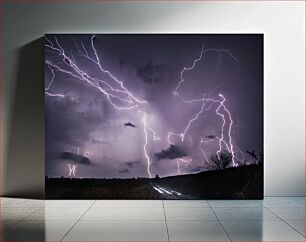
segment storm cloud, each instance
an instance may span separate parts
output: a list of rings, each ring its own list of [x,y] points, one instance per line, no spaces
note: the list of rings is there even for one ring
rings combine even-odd
[[[140,77],[142,81],[148,84],[160,83],[164,81],[167,73],[166,71],[166,67],[165,66],[161,64],[156,64],[151,60],[148,62],[141,68],[137,71],[138,76]]]
[[[93,165],[92,161],[88,158],[88,157],[77,154],[76,154],[69,152],[63,152],[60,157],[62,159],[73,161],[74,163],[84,165]]]
[[[129,161],[124,163],[128,166],[126,167],[133,168],[141,163],[141,161]]]
[[[128,173],[129,171],[129,169],[127,168],[122,168],[117,171],[120,173]]]
[[[160,152],[154,154],[157,159],[157,160],[166,159],[173,159],[187,156],[187,153],[186,153],[176,146],[174,145],[169,145],[171,146],[167,149]]]

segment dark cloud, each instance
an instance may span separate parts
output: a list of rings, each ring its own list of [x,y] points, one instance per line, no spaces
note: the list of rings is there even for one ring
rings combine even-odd
[[[60,157],[60,158],[72,161],[78,164],[87,165],[92,165],[92,162],[88,157],[77,154],[76,154],[69,152],[63,152]]]
[[[128,122],[123,124],[127,127],[131,127],[136,128],[136,125],[135,125],[130,122]]]
[[[133,168],[140,163],[142,162],[139,161],[129,161],[124,163],[128,166],[126,167]]]
[[[120,173],[129,173],[129,169],[127,168],[122,168],[117,171]]]
[[[139,166],[141,162],[139,161],[129,161],[121,163],[120,168],[119,167],[118,172],[122,174],[123,173],[128,173],[132,170],[130,169],[135,169]]]
[[[256,160],[258,159],[258,158],[254,150],[250,151],[247,150],[246,152],[248,155]]]
[[[148,62],[145,65],[137,71],[137,75],[141,78],[142,81],[148,84],[159,83],[163,82],[167,74],[165,66],[160,64],[155,64],[152,60]]]
[[[122,66],[122,68],[126,66],[131,64],[131,62],[123,56],[120,56],[119,59],[119,64],[121,68]]]
[[[155,156],[158,160],[165,159],[173,159],[181,157],[187,156],[187,154],[179,148],[178,147],[174,145],[169,145],[171,146],[167,149],[160,152],[154,154]]]
[[[82,146],[83,141],[91,139],[90,134],[98,128],[96,127],[107,123],[107,118],[109,118],[108,108],[100,94],[93,92],[86,88],[83,88],[82,92],[78,94],[71,92],[67,98],[59,99],[60,100],[48,98],[45,105],[46,113],[45,119],[46,123],[46,142],[55,141],[65,143],[67,143],[73,146]],[[96,105],[88,105],[88,103],[92,103],[93,101]],[[52,148],[48,142],[48,148]],[[81,104],[83,108],[79,108]],[[57,131],[61,129],[61,133]],[[100,102],[96,101],[98,98]],[[79,99],[79,101],[75,100]]]

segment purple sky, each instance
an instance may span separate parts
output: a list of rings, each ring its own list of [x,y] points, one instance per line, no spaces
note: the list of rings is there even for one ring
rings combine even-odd
[[[167,141],[168,132],[183,133],[190,120],[201,110],[203,102],[186,103],[182,100],[200,99],[204,96],[221,102],[220,92],[226,100],[224,104],[230,112],[233,121],[230,134],[236,159],[242,162],[242,152],[250,151],[263,152],[263,35],[123,35],[101,34],[94,37],[92,42],[92,35],[47,35],[45,51],[45,79],[46,93],[45,97],[46,119],[46,175],[52,177],[69,176],[68,164],[77,165],[75,177],[148,177],[148,163],[144,150],[146,139],[143,120],[146,116],[148,134],[146,150],[150,161],[149,170],[152,176],[178,175],[178,161],[181,174],[196,172],[212,169],[209,160],[217,152],[223,122],[221,117],[215,113],[219,103],[205,102],[204,110],[190,126],[183,140],[176,136],[171,137],[172,148]],[[172,94],[181,80],[180,75],[184,67],[191,67],[200,54],[204,45],[204,52],[201,59],[197,62],[192,70],[186,70],[183,74],[184,81],[179,88],[179,95]],[[124,84],[126,92],[107,74],[99,69],[99,65]],[[219,111],[225,115],[224,133],[228,134],[230,119],[222,107]],[[118,110],[110,102],[119,107],[131,107],[135,104],[139,105],[129,110]],[[127,91],[140,101],[148,101],[145,103],[138,103],[127,96]],[[199,146],[201,139],[208,142],[201,145],[208,159],[207,162]],[[99,83],[100,89],[84,80],[89,76],[94,83]],[[154,129],[160,140],[154,140],[149,128]],[[85,75],[85,79],[71,67],[71,63]],[[109,100],[101,89],[112,95]],[[122,92],[111,91],[109,87],[114,87]],[[225,142],[230,143],[229,137],[224,137]],[[245,160],[252,160],[246,153]],[[61,51],[70,59],[63,58]],[[185,164],[180,158],[190,162]],[[208,50],[212,48],[225,51]],[[100,58],[98,63],[95,54]],[[54,80],[48,89],[54,75]]]

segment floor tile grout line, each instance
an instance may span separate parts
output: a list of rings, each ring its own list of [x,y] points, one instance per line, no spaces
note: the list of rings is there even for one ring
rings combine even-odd
[[[44,204],[43,206],[29,207],[31,206],[27,207],[2,207],[2,203],[1,205],[1,209],[0,207],[1,211],[3,208],[6,209],[11,208],[9,209],[19,208],[26,209],[33,208],[34,210],[33,212],[24,217],[20,219],[17,219],[16,223],[13,226],[15,227],[22,223],[22,222],[27,221],[26,218],[27,218],[35,213],[41,209],[46,207],[46,204],[44,200]],[[4,197],[0,197],[1,199]],[[3,221],[2,219],[1,221]]]
[[[305,200],[303,201],[298,200],[297,197],[292,198],[295,200],[293,201],[299,202],[297,203],[301,204],[305,206]]]
[[[94,202],[95,204],[97,200],[94,200],[92,204],[83,212],[85,213],[82,213],[78,220],[74,223],[71,227],[64,235],[60,240],[60,242],[62,242],[64,239],[75,226],[87,212],[94,204]]]
[[[44,207],[34,207],[37,209],[33,211],[33,212],[22,218],[17,220],[15,224],[12,225],[13,228],[16,228],[17,227],[24,222],[28,220],[25,219],[35,213],[42,208]],[[2,224],[4,220],[1,220],[1,222]],[[1,237],[0,239],[1,241]]]
[[[288,225],[290,227],[304,238],[306,238],[305,236],[292,226],[287,222],[285,222],[287,221],[283,219],[270,209],[267,207],[265,207],[265,208],[277,217],[282,221]]]
[[[264,196],[264,198],[306,198],[306,196]]]
[[[27,218],[39,211],[39,210],[44,208],[45,207],[40,207],[38,208],[31,213],[21,219],[20,221],[26,221],[26,217]]]
[[[274,206],[273,205],[271,206],[268,207],[299,207],[304,205],[305,207],[305,201],[306,200],[302,201],[298,200],[298,198],[303,198],[305,199],[305,197],[300,197],[290,196],[286,196],[284,197],[272,197],[275,198],[284,198],[291,199],[291,201],[293,201],[299,205],[300,206],[278,206],[280,205]],[[267,198],[272,198],[270,197],[264,197]],[[264,206],[266,206],[265,204]]]
[[[305,208],[305,206],[269,206],[265,205],[261,207],[272,209],[270,208],[275,209],[289,209],[296,208],[294,209],[301,208]]]
[[[164,200],[162,200],[163,209],[164,215],[164,217],[166,228],[168,240],[170,242],[170,238],[167,222],[166,215],[164,203]]]
[[[272,211],[270,210],[274,207],[262,205],[264,206],[261,206],[265,209],[266,209],[273,214],[280,220],[284,222],[290,227],[304,238],[306,237],[289,224],[286,222],[288,221],[283,219]],[[89,206],[84,213],[82,213],[80,218],[74,223],[70,229],[64,236],[60,241],[62,241],[69,233],[73,228],[77,222],[81,220],[84,216],[86,212],[96,204],[97,200],[94,200]],[[35,213],[39,210],[45,207],[47,207],[47,205],[46,205],[42,207],[31,207],[35,210],[33,212],[19,220],[16,221],[18,222],[14,225],[19,224],[23,221],[30,216]],[[162,199],[163,210],[164,212],[164,216],[166,224],[168,239],[170,241],[168,228],[167,221],[165,213],[165,208],[167,207],[167,203],[166,205]],[[220,207],[212,207],[208,201],[205,202],[208,204],[208,208],[209,208],[215,213],[214,209],[218,208]],[[216,214],[215,215],[217,218],[222,227],[223,227],[222,222],[221,224],[222,218],[220,221]],[[226,234],[227,234],[226,230],[223,228]],[[230,207],[223,207],[226,208],[232,208]],[[244,207],[247,208],[251,208],[249,207]],[[274,208],[278,208],[280,207],[276,207]],[[49,204],[51,203],[50,201]],[[258,207],[253,207],[256,208]],[[292,207],[287,207],[290,208]],[[230,239],[232,242],[231,238]]]
[[[208,201],[207,202],[207,203],[209,207],[212,211],[219,223],[223,230],[226,234],[230,241],[234,241],[230,238],[229,234],[228,234],[220,220],[213,209]]]
[[[32,215],[38,211],[42,208],[44,207],[40,207],[38,208],[31,213],[26,216],[22,218],[17,220],[15,224],[12,225],[12,227],[16,227],[23,223],[23,222],[27,221],[26,218]],[[1,220],[2,223],[4,220]]]

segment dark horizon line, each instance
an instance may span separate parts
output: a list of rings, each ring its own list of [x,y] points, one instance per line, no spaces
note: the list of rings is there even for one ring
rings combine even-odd
[[[230,169],[235,169],[248,166],[258,166],[263,164],[263,162],[257,162],[259,163],[247,164],[242,165],[235,167],[230,167],[222,169],[218,169],[201,171],[197,172],[184,174],[167,176],[162,177],[158,176],[158,178],[156,177],[148,178],[150,177],[132,177],[122,178],[118,177],[108,178],[88,177],[82,177],[84,178],[76,177],[63,177],[65,176],[57,177],[50,177],[47,175],[46,174],[45,179],[72,179],[70,180],[77,179],[89,179],[106,180],[110,180],[115,179],[119,180],[136,179],[158,179],[174,177],[191,175],[203,173],[212,172],[219,172]]]

